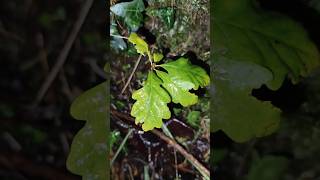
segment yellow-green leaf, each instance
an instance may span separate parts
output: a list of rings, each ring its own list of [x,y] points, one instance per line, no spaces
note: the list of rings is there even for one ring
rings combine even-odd
[[[141,38],[135,33],[131,33],[128,39],[129,41],[130,42],[134,44],[137,51],[139,53],[143,55],[148,54],[150,54],[148,46],[148,44]]]
[[[210,81],[210,78],[204,69],[198,66],[194,65],[191,64],[188,60],[188,59],[182,57],[175,61],[160,65],[162,67],[166,70],[168,71],[168,73],[171,77],[171,78],[176,85],[184,89],[192,89],[196,90],[200,87],[204,87],[209,85]]]
[[[189,92],[190,89],[185,87],[188,87],[188,84],[184,86],[185,85],[181,85],[181,83],[175,83],[175,76],[171,76],[170,74],[160,71],[156,71],[157,75],[163,80],[163,84],[162,85],[170,94],[174,103],[179,103],[183,106],[189,106],[197,103],[199,97],[194,94]]]
[[[162,60],[164,56],[162,55],[164,54],[158,53],[154,53],[153,56],[153,60],[154,62],[158,62]]]
[[[149,72],[147,79],[144,86],[140,89],[136,91],[131,95],[133,99],[138,100],[134,104],[131,111],[131,115],[135,118],[135,124],[142,123],[142,130],[147,131],[151,130],[154,128],[160,128],[162,125],[162,119],[170,119],[171,113],[167,105],[171,100],[170,96],[168,94],[160,85],[163,82],[158,78],[154,72]]]

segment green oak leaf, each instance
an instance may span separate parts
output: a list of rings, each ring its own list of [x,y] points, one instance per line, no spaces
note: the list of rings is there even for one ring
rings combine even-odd
[[[158,62],[162,60],[164,56],[162,55],[164,54],[158,53],[154,53],[153,56],[153,60],[154,62]]]
[[[275,90],[279,88],[288,74],[293,82],[297,82],[302,76],[306,76],[319,66],[319,53],[313,42],[311,42],[305,30],[301,25],[287,17],[273,12],[267,12],[258,7],[256,0],[216,0],[213,6],[214,18],[212,25],[215,52],[219,51],[226,57],[230,59],[235,59],[239,61],[253,62],[267,68],[274,76],[266,84],[270,89]]]
[[[85,126],[78,132],[74,138],[72,143],[70,152],[67,161],[67,168],[72,172],[78,175],[81,175],[83,180],[94,180],[109,179],[108,176],[107,170],[109,166],[108,156],[107,155],[109,151],[109,143],[107,142],[109,125],[107,121],[109,117],[108,109],[109,99],[107,96],[108,83],[105,82],[89,90],[84,93],[74,101],[71,107],[71,114],[75,119],[82,120],[86,120]]]
[[[223,130],[232,140],[239,142],[244,142],[252,138],[265,136],[274,132],[279,125],[281,111],[273,106],[270,102],[261,102],[251,95],[251,91],[256,88],[260,88],[264,84],[274,91],[282,85],[284,79],[288,76],[293,82],[297,82],[302,76],[306,76],[319,66],[319,53],[315,46],[309,39],[307,34],[299,24],[287,17],[276,13],[264,11],[258,7],[256,1],[252,0],[228,0],[230,1],[216,0],[213,7],[214,19],[212,19],[211,26],[215,48],[212,55],[213,68],[211,73],[213,77],[211,110],[211,131]]]
[[[138,100],[134,104],[131,110],[131,114],[135,119],[135,124],[142,123],[142,130],[147,131],[151,130],[154,128],[160,128],[162,125],[162,119],[170,119],[171,113],[167,105],[171,100],[170,96],[168,94],[160,85],[163,82],[158,78],[154,72],[150,71],[148,75],[147,79],[143,87],[133,93],[132,96],[133,99]]]
[[[166,70],[174,83],[178,86],[184,89],[192,89],[196,90],[200,87],[204,87],[209,85],[210,81],[210,77],[207,74],[205,70],[198,66],[194,65],[193,65],[189,62],[187,58],[182,57],[178,59],[178,60],[163,64],[159,65],[160,66]]]
[[[172,100],[175,103],[179,103],[183,106],[189,106],[197,103],[198,101],[198,96],[194,94],[189,92],[190,88],[185,88],[189,85],[183,86],[182,87],[180,82],[179,84],[175,82],[175,77],[171,75],[161,71],[156,71],[157,75],[163,80],[162,86],[170,93]]]
[[[145,8],[143,0],[134,0],[130,2],[124,2],[116,4],[110,7],[111,12],[112,12],[118,16],[124,18],[124,21],[129,28],[133,31],[136,31],[141,26],[143,21],[143,17],[142,13],[145,9]]]
[[[272,74],[267,69],[253,63],[232,60],[220,58],[216,58],[213,70],[214,77],[213,81],[211,109],[212,109],[211,113],[212,123],[210,127],[212,131],[222,130],[232,139],[237,142],[244,142],[254,137],[262,137],[271,134],[278,128],[280,120],[280,110],[272,106],[271,102],[261,102],[251,95],[251,90],[258,87],[272,79]]]
[[[147,43],[135,33],[131,33],[128,39],[128,41],[135,45],[135,47],[138,53],[143,54],[141,55],[150,54],[149,48]]]

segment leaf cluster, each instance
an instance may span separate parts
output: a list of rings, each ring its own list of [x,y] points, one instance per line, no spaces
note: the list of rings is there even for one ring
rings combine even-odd
[[[204,87],[209,85],[210,79],[205,70],[198,66],[191,64],[187,58],[182,57],[174,61],[162,64],[154,64],[160,61],[164,56],[160,53],[151,53],[147,43],[135,33],[132,33],[128,39],[131,43],[135,44],[138,53],[144,56],[147,55],[151,64],[151,69],[148,74],[147,80],[145,81],[144,86],[132,94],[132,98],[136,100],[131,111],[131,115],[135,117],[135,124],[142,123],[142,128],[145,132],[154,128],[160,128],[162,125],[162,119],[168,119],[172,116],[167,104],[171,102],[179,104],[185,107],[198,103],[198,96],[190,92],[191,89],[196,90],[200,87]]]

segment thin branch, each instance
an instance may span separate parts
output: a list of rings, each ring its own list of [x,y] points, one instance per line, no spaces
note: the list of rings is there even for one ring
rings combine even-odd
[[[154,129],[153,131],[152,129],[152,133],[156,135],[163,140],[168,144],[175,148],[178,151],[198,170],[201,173],[205,180],[209,180],[210,178],[210,171],[201,164],[193,155],[189,153],[181,146],[175,141],[170,138],[166,136],[158,130]]]
[[[175,140],[174,136],[172,134],[165,124],[163,124],[162,127],[162,129],[166,136],[170,137],[171,139]],[[177,160],[177,155],[175,147],[174,149],[174,153],[175,167],[176,179],[178,180],[179,175],[178,175]]]
[[[64,64],[66,60],[72,46],[83,24],[92,5],[94,0],[87,0],[82,9],[79,16],[72,29],[61,52],[60,53],[54,66],[45,80],[40,89],[35,100],[34,105],[36,105],[41,102],[47,91],[55,79],[61,68]]]
[[[186,158],[197,170],[201,173],[205,180],[209,180],[210,178],[210,171],[199,162],[193,155],[189,153],[180,145],[174,140],[168,137],[161,132],[155,129],[154,128],[151,132],[156,135],[161,139],[165,141],[166,143],[170,145],[174,148]],[[134,119],[128,115],[121,113],[113,109],[111,109],[111,115],[112,115],[121,119],[124,119],[130,121],[134,121]]]
[[[110,34],[110,36],[118,38],[127,39],[129,39],[127,37],[119,35]]]
[[[111,166],[119,154],[129,137],[132,133],[134,131],[133,127],[132,129],[130,129],[125,137],[121,143],[119,147],[116,152],[111,161]]]
[[[124,93],[124,92],[128,86],[131,81],[136,70],[141,60],[142,56],[141,54],[136,62],[134,67],[125,85],[121,91],[120,95],[121,94]]]

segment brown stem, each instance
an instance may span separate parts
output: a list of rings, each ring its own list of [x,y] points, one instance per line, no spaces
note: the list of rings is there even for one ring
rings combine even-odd
[[[151,132],[156,135],[161,139],[165,141],[166,143],[170,145],[183,155],[188,161],[198,169],[203,176],[207,179],[210,177],[210,171],[199,162],[193,155],[189,153],[180,145],[174,140],[173,140],[165,135],[161,132],[155,129],[154,128]],[[113,109],[111,109],[111,115],[115,116],[119,118],[131,121],[133,121],[135,120],[131,117],[127,115],[117,111]]]
[[[41,102],[46,93],[49,88],[64,64],[70,51],[73,44],[83,24],[90,9],[92,5],[94,0],[87,0],[84,5],[77,20],[74,25],[72,30],[69,35],[63,48],[59,55],[55,64],[50,73],[45,80],[37,94],[37,96],[34,103],[32,104],[36,105]]]

